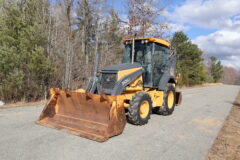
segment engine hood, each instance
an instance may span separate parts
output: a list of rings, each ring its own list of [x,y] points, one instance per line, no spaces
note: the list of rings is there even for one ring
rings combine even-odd
[[[130,63],[121,63],[123,64],[119,64],[111,66],[104,67],[102,70],[103,72],[106,71],[116,71],[125,70],[129,69],[142,67],[141,64],[137,63],[132,63],[134,64]]]

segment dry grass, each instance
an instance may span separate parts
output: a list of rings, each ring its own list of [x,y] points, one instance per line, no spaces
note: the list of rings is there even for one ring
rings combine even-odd
[[[212,86],[223,85],[223,83],[204,83],[206,84],[199,85],[189,86],[185,86],[179,87],[176,89],[185,89],[194,88],[198,88]]]
[[[42,101],[30,102],[21,102],[23,101],[9,104],[7,104],[0,106],[0,109],[9,108],[20,107],[27,106],[31,106],[44,105],[46,102],[46,100],[40,100]]]
[[[227,118],[224,123],[222,128],[219,133],[215,141],[206,158],[206,160],[240,160],[240,93],[239,93]]]

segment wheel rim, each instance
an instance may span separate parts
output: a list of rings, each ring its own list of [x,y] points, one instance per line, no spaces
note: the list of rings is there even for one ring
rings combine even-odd
[[[149,112],[149,105],[148,101],[144,101],[141,103],[140,110],[140,117],[142,118],[146,118]]]
[[[170,110],[173,106],[174,102],[174,95],[173,91],[170,91],[168,94],[168,107]]]

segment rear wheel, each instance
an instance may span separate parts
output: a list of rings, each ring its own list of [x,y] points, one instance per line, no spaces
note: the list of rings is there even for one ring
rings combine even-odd
[[[136,125],[143,125],[147,123],[150,118],[150,116],[152,109],[152,102],[151,98],[148,94],[143,92],[138,92],[140,93],[135,94],[130,102],[130,105],[129,105],[127,117],[128,121],[129,122]]]
[[[163,106],[159,107],[155,107],[153,111],[158,114],[163,115],[171,115],[173,112],[175,107],[176,97],[175,87],[171,84],[168,84],[164,92],[163,102]]]

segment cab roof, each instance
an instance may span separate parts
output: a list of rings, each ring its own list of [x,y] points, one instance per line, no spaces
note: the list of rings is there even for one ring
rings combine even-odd
[[[164,40],[155,38],[135,38],[135,40],[147,40],[151,42],[155,42],[156,43],[161,44],[167,47],[170,47],[170,43]],[[125,43],[127,41],[131,41],[134,39],[126,39],[122,41],[124,42],[122,43]]]

